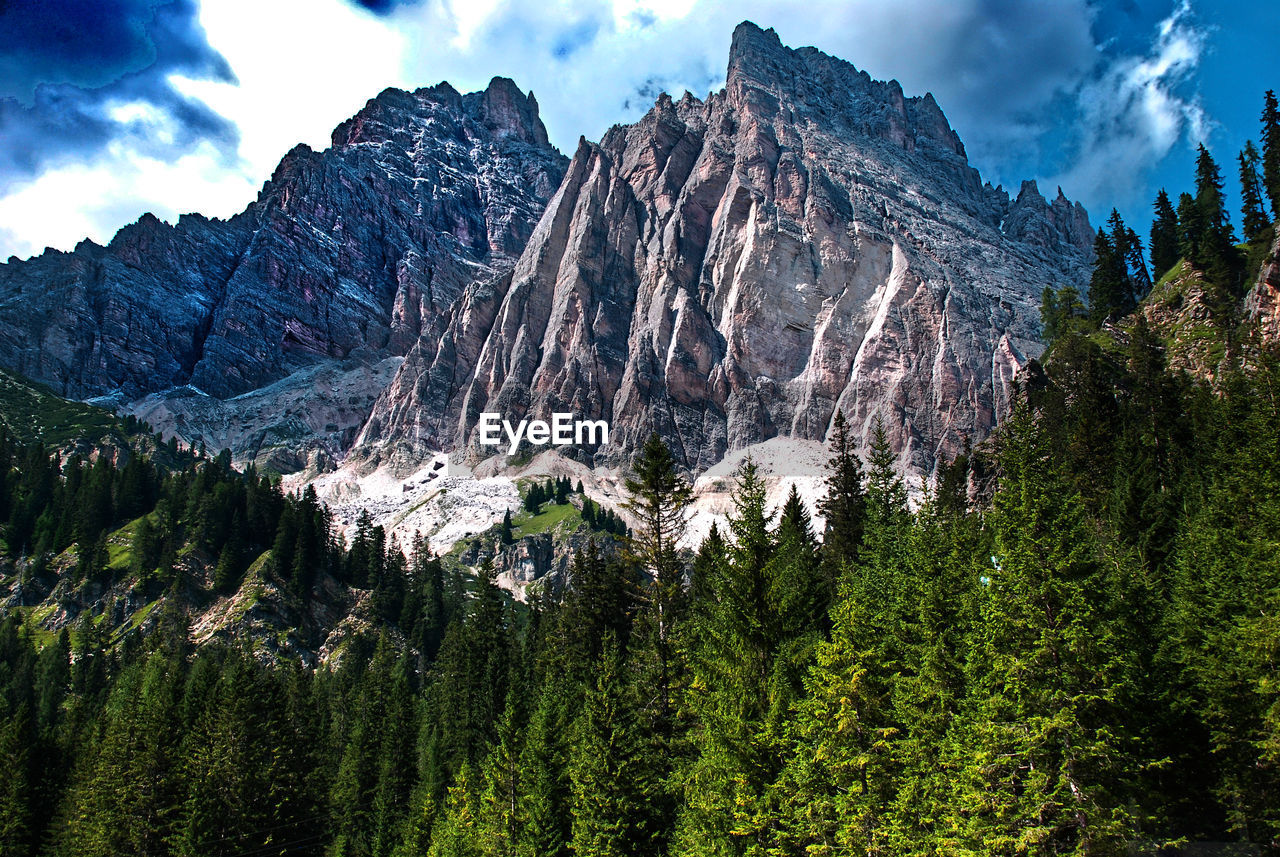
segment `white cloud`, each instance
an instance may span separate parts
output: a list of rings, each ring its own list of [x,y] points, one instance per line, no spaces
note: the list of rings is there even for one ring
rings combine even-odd
[[[200,199],[202,213],[226,216],[242,209],[257,189],[248,177],[226,169],[221,153],[210,143],[201,143],[195,150],[171,162],[140,155],[121,141],[114,141],[97,161],[48,170],[37,180],[0,200],[0,239],[10,239],[0,256],[37,254],[47,245],[68,250],[86,236],[105,244],[117,229],[148,211],[172,223],[180,212],[170,201]]]
[[[388,85],[423,86],[447,80],[463,92],[484,87],[494,75],[507,76],[536,93],[553,142],[571,153],[580,134],[596,140],[614,123],[635,120],[647,110],[659,89],[678,95],[686,87],[701,97],[722,84],[732,29],[743,18],[777,30],[784,45],[814,45],[881,78],[897,78],[909,95],[932,90],[985,177],[1010,183],[1039,171],[1088,203],[1110,199],[1114,182],[1140,183],[1148,168],[1185,135],[1202,133],[1207,121],[1195,102],[1178,95],[1178,85],[1196,69],[1204,44],[1185,4],[1160,27],[1148,54],[1112,57],[1094,42],[1094,10],[1087,0],[911,0],[826,3],[807,0],[557,0],[534,7],[516,0],[435,0],[378,17],[342,0],[205,0],[199,16],[211,46],[226,58],[239,84],[170,78],[177,90],[206,103],[239,127],[240,143],[233,163],[209,146],[169,165],[146,157],[145,134],[166,130],[128,103],[117,107],[141,132],[89,163],[51,171],[0,201],[0,255],[34,252],[48,243],[67,249],[86,234],[104,242],[118,226],[149,210],[163,216],[189,210],[226,217],[247,204],[283,154],[299,140],[322,149],[333,127]],[[1077,127],[1067,161],[1044,167],[1058,152],[1065,104]]]
[[[394,29],[339,0],[219,0],[202,4],[200,19],[212,46],[225,57],[239,80],[236,84],[171,75],[169,80],[181,94],[201,100],[240,128],[238,156],[230,161],[211,145],[203,145],[173,162],[148,157],[156,142],[173,133],[168,116],[144,103],[113,104],[110,116],[130,130],[87,162],[48,170],[0,200],[0,258],[30,255],[50,246],[66,250],[86,236],[105,244],[119,227],[149,211],[170,222],[179,213],[193,211],[225,218],[245,208],[288,148],[301,141],[320,149],[328,146],[332,129],[385,87],[401,83],[405,39]]]
[[[1071,164],[1053,179],[1097,209],[1133,203],[1146,194],[1145,179],[1181,139],[1193,145],[1206,139],[1211,124],[1196,95],[1183,95],[1181,89],[1197,69],[1205,49],[1207,34],[1195,25],[1190,5],[1183,0],[1170,16],[1159,23],[1147,55],[1119,58],[1077,88],[1076,96],[1078,116],[1074,126],[1077,136]]]

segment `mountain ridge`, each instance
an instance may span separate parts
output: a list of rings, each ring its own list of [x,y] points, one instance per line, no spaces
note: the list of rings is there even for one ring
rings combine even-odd
[[[928,475],[938,462],[989,431],[1007,401],[1008,381],[1028,354],[1038,353],[1038,290],[1025,282],[1081,282],[1091,256],[1092,232],[1083,209],[1060,196],[1051,205],[1028,183],[1016,199],[982,182],[931,96],[905,100],[896,83],[882,83],[815,49],[790,50],[771,33],[744,22],[735,33],[726,87],[703,101],[687,94],[676,102],[664,94],[637,124],[612,127],[598,144],[582,141],[524,256],[508,278],[475,285],[441,344],[426,341],[409,353],[356,442],[378,460],[412,460],[432,450],[461,451],[475,461],[474,428],[479,412],[496,411],[515,419],[565,410],[612,421],[622,443],[613,451],[578,451],[580,460],[616,467],[652,430],[661,433],[687,468],[703,471],[732,450],[779,435],[822,440],[837,407],[846,408],[864,441],[878,415],[888,424],[905,469]],[[940,377],[911,392],[902,366],[872,378],[859,370],[868,354],[870,374],[910,349],[914,364],[930,363],[919,341],[956,324],[995,350],[959,356],[936,353]],[[459,342],[480,362],[463,387],[454,352]],[[953,410],[943,428],[913,426],[934,404]],[[957,407],[957,395],[974,379],[982,389]],[[762,301],[775,303],[782,316],[776,325],[761,311]],[[846,93],[848,104],[833,104],[831,92]],[[977,379],[994,359],[1003,367]]]
[[[773,32],[744,21],[734,32],[724,90],[702,99],[661,95],[640,122],[612,127],[597,144],[582,139],[571,161],[551,148],[534,98],[503,77],[465,96],[446,83],[413,91],[386,89],[333,131],[330,150],[291,149],[248,209],[225,222],[187,215],[171,228],[146,215],[107,244],[0,266],[0,363],[77,398],[91,398],[141,416],[166,431],[286,472],[354,456],[373,465],[393,459],[409,470],[441,450],[475,464],[474,419],[486,407],[518,417],[537,408],[562,407],[618,422],[613,449],[574,452],[585,463],[615,467],[653,429],[665,436],[686,468],[704,471],[731,451],[778,436],[823,440],[836,407],[848,410],[863,441],[877,417],[889,426],[903,469],[923,474],[995,425],[1016,368],[1038,349],[1036,303],[1042,285],[1081,281],[1091,252],[1087,213],[1060,193],[1051,204],[1028,182],[1015,198],[981,180],[931,94],[907,98],[896,81],[882,82],[815,48],[787,49]],[[782,310],[775,325],[764,306]]]

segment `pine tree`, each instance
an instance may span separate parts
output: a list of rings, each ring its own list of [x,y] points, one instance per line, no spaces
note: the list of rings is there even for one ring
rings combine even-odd
[[[1090,280],[1089,293],[1090,315],[1096,324],[1128,314],[1151,287],[1142,256],[1142,248],[1137,236],[1124,223],[1118,212],[1114,208],[1108,220],[1109,234],[1100,230],[1095,242],[1095,268]]]
[[[798,492],[796,484],[792,483],[790,491],[782,509],[776,535],[777,551],[770,574],[772,590],[770,600],[778,608],[782,636],[789,639],[818,628],[831,603],[830,593],[823,577],[818,558],[818,546],[812,532],[810,515]]]
[[[733,538],[727,549],[727,561],[707,569],[714,575],[704,583],[709,592],[698,626],[691,658],[693,675],[690,700],[700,726],[699,755],[689,774],[686,806],[674,846],[678,854],[742,854],[754,848],[767,848],[772,840],[771,821],[767,812],[767,790],[781,766],[781,748],[771,727],[771,716],[785,710],[789,698],[773,699],[779,677],[774,669],[785,638],[776,597],[783,594],[771,576],[778,571],[775,539],[769,528],[773,515],[767,510],[765,485],[757,466],[749,456],[738,469],[729,528]]]
[[[1167,630],[1180,679],[1170,700],[1178,713],[1195,725],[1183,735],[1198,736],[1204,746],[1187,767],[1206,781],[1227,823],[1213,838],[1232,836],[1257,842],[1272,842],[1280,835],[1280,769],[1274,762],[1276,751],[1275,659],[1277,644],[1275,616],[1280,604],[1280,546],[1274,536],[1274,522],[1280,514],[1280,449],[1275,440],[1280,408],[1271,392],[1280,380],[1280,369],[1271,358],[1262,358],[1254,379],[1236,378],[1224,396],[1213,401],[1216,427],[1201,501],[1186,515],[1175,550],[1172,602]],[[1264,395],[1249,394],[1250,386]]]
[[[531,716],[520,762],[521,797],[519,810],[523,818],[524,844],[530,857],[567,857],[572,830],[570,808],[571,798],[568,766],[571,749],[571,724],[567,708],[570,691],[558,677],[551,677],[544,682],[536,708]],[[601,657],[606,649],[601,646]]]
[[[1085,854],[1123,851],[1130,832],[1125,774],[1131,748],[1124,730],[1132,640],[1124,624],[1129,569],[1123,557],[1101,557],[1080,499],[1062,479],[1051,445],[1022,407],[1005,424],[1001,440],[1002,483],[996,495],[993,526],[995,541],[982,604],[980,649],[970,661],[972,694],[961,727],[964,759],[950,813],[971,852],[998,854],[1020,846],[1040,853]]]
[[[829,445],[832,453],[828,466],[825,497],[819,501],[818,508],[826,519],[822,551],[822,562],[830,599],[834,598],[844,568],[855,562],[862,539],[866,513],[862,465],[856,450],[856,441],[850,433],[848,424],[842,412],[837,410],[833,421]]]
[[[1259,174],[1260,156],[1251,139],[1238,155],[1241,196],[1242,231],[1245,241],[1249,241],[1264,231],[1270,224],[1263,209],[1262,193],[1262,184]]]
[[[1151,228],[1150,251],[1153,277],[1159,279],[1177,264],[1180,257],[1178,217],[1163,187],[1158,193],[1153,205],[1154,217]]]
[[[1200,231],[1195,237],[1197,253],[1196,257],[1210,282],[1224,295],[1236,287],[1235,278],[1238,262],[1233,233],[1222,192],[1223,186],[1220,170],[1205,146],[1201,144],[1198,150],[1196,169],[1196,206]]]
[[[34,817],[36,789],[33,753],[36,749],[36,736],[29,706],[21,704],[16,711],[8,712],[0,703],[0,762],[6,774],[0,779],[0,853],[22,857],[34,853],[36,819]]]
[[[478,827],[479,805],[478,783],[479,777],[473,764],[468,761],[462,766],[454,783],[448,787],[443,816],[432,831],[428,857],[484,857],[479,845]]]
[[[624,663],[616,640],[608,639],[575,730],[575,738],[569,767],[572,797],[572,853],[597,857],[641,857],[659,854],[663,831],[651,815],[651,805],[660,789],[649,748],[641,735],[638,708],[626,685]]]
[[[1056,339],[1074,329],[1079,319],[1088,317],[1088,310],[1080,300],[1077,290],[1070,286],[1063,286],[1056,291],[1047,285],[1042,291],[1041,316],[1042,332],[1041,339],[1050,346]]]
[[[112,857],[119,854],[156,855],[168,854],[168,845],[181,806],[178,773],[177,695],[184,675],[180,663],[168,653],[158,652],[127,671],[114,686],[104,716],[104,730],[89,771],[68,797],[71,807],[68,826],[59,831],[58,853]]]
[[[202,709],[188,732],[181,776],[187,795],[174,843],[178,855],[231,855],[268,847],[274,839],[269,832],[285,832],[289,818],[279,810],[287,803],[286,794],[292,784],[281,762],[288,739],[277,681],[241,652],[231,652],[207,698],[192,701]],[[288,838],[294,838],[303,831],[295,830]]]
[[[500,542],[504,545],[509,545],[513,543],[513,535],[511,514],[509,509],[504,512],[503,519],[500,526],[499,535]]]
[[[527,512],[535,515],[539,513],[541,505],[545,502],[546,498],[543,487],[540,483],[533,482],[528,489],[524,499],[524,507]]]
[[[1177,213],[1179,232],[1179,252],[1181,257],[1197,268],[1203,268],[1203,261],[1201,256],[1200,237],[1205,229],[1204,219],[1194,196],[1183,191],[1179,196]]]
[[[664,722],[670,717],[671,690],[674,668],[673,633],[684,604],[684,567],[677,546],[685,531],[685,512],[692,493],[687,481],[677,473],[670,451],[658,435],[653,432],[633,464],[633,474],[626,479],[626,487],[631,496],[626,506],[639,520],[640,529],[633,540],[634,549],[641,566],[653,579],[647,590],[648,603],[647,611],[652,630],[651,639],[656,669],[657,717]]]
[[[565,625],[574,630],[566,646],[574,654],[570,672],[585,680],[588,669],[599,660],[606,639],[611,639],[625,651],[630,636],[635,603],[634,587],[622,562],[609,562],[601,555],[595,539],[591,538],[584,550],[575,552],[571,566],[569,589],[563,609]]]
[[[523,781],[519,762],[524,738],[519,723],[524,720],[523,705],[515,695],[509,693],[506,708],[497,725],[497,738],[480,768],[481,784],[477,807],[477,829],[476,838],[484,855],[508,855],[518,853],[523,843],[524,834]]]
[[[1280,112],[1274,90],[1267,90],[1264,99],[1264,107],[1261,118],[1262,130],[1261,136],[1262,146],[1261,160],[1263,185],[1270,204],[1273,220],[1280,220]]]
[[[721,567],[727,562],[727,546],[720,532],[718,524],[713,522],[708,534],[699,547],[691,569],[689,595],[691,606],[694,611],[701,615],[710,607],[709,599],[714,597],[713,586],[723,572]]]

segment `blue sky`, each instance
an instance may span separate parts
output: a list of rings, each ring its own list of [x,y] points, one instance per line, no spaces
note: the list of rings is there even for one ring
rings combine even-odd
[[[660,91],[706,93],[721,86],[732,28],[744,17],[777,30],[785,45],[814,45],[882,78],[897,78],[909,95],[932,90],[985,178],[1015,191],[1022,178],[1036,178],[1047,196],[1059,186],[1087,207],[1096,226],[1114,205],[1144,235],[1151,201],[1160,185],[1175,193],[1190,186],[1195,145],[1203,139],[1220,161],[1235,208],[1235,155],[1247,138],[1256,138],[1263,90],[1280,86],[1269,58],[1280,17],[1272,2],[1025,0],[898,0],[851,2],[812,0],[564,0],[543,3],[491,0],[12,0],[0,6],[0,258],[70,248],[85,235],[101,242],[148,210],[171,222],[181,211],[228,217],[249,203],[282,154],[299,140],[323,148],[333,127],[387,85],[415,87],[447,80],[464,92],[482,87],[497,74],[535,91],[553,142],[571,153],[580,134],[596,140],[611,124],[638,119]]]

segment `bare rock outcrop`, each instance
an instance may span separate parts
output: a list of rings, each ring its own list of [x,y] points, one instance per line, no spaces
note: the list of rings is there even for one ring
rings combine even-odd
[[[84,241],[70,254],[50,250],[38,257],[0,264],[0,365],[50,385],[57,393],[74,398],[102,397],[121,407],[153,394],[189,388],[222,401],[263,389],[301,370],[337,360],[363,378],[378,361],[406,353],[421,336],[439,335],[439,324],[467,284],[511,269],[563,173],[567,160],[550,145],[533,99],[505,78],[495,78],[485,91],[462,95],[446,84],[410,92],[387,89],[334,131],[331,148],[319,153],[301,145],[288,153],[247,210],[225,222],[187,214],[171,227],[148,215],[121,230],[105,248]],[[176,408],[174,422],[157,426],[195,439],[201,411]],[[368,415],[368,404],[323,437],[351,440]],[[323,400],[317,409],[339,413],[346,402]]]
[[[612,422],[611,445],[574,453],[596,464],[620,464],[651,430],[663,434],[687,468],[704,470],[732,450],[780,436],[822,440],[838,407],[864,436],[882,418],[905,467],[923,473],[989,431],[1008,404],[1012,378],[1026,358],[1039,354],[1038,309],[1042,288],[1084,281],[1094,236],[1083,208],[1060,195],[1051,204],[1028,182],[1015,199],[982,182],[932,96],[907,98],[896,81],[882,82],[812,48],[787,49],[773,33],[744,22],[734,34],[725,89],[707,99],[661,97],[641,122],[611,129],[598,144],[581,141],[563,180],[513,271],[464,289],[440,338],[418,339],[356,441],[362,453],[376,459],[384,449],[455,450],[478,457],[474,427],[481,411],[497,411],[512,420],[564,411]]]

